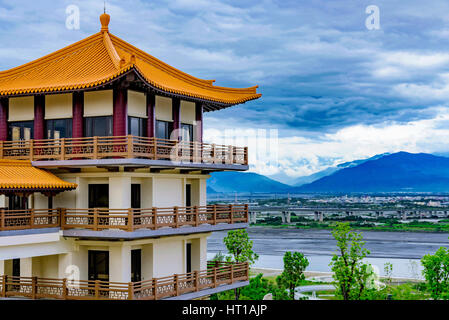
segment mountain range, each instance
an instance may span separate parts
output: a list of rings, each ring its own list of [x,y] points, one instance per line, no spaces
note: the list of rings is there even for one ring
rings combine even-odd
[[[289,185],[296,186],[301,186],[306,184],[311,183],[324,177],[329,176],[338,171],[347,168],[355,167],[361,164],[371,160],[375,160],[390,154],[388,152],[383,154],[377,155],[367,159],[357,160],[340,164],[334,167],[330,167],[318,172],[311,175],[307,176],[300,177],[294,180],[293,183],[288,183]]]
[[[291,182],[291,186],[255,173],[227,172],[212,173],[212,178],[208,181],[208,192],[231,193],[235,192],[242,193],[340,193],[411,192],[449,192],[449,158],[425,153],[414,154],[405,152],[390,154],[381,154],[368,159],[358,160],[341,164],[316,173],[310,176],[300,178]]]

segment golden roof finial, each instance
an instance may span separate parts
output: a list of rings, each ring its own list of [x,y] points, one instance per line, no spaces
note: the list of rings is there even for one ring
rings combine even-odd
[[[106,1],[104,1],[104,12],[100,17],[100,21],[102,26],[101,31],[102,32],[108,32],[108,27],[110,20],[110,15],[106,13]]]

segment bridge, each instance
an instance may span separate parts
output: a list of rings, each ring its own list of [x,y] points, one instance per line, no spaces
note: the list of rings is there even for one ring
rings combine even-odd
[[[263,214],[267,216],[281,216],[283,223],[290,223],[292,213],[299,215],[313,217],[315,221],[323,222],[325,214],[337,214],[349,216],[392,217],[404,220],[411,218],[420,219],[429,218],[433,216],[437,216],[440,218],[445,218],[449,217],[449,208],[440,208],[424,209],[408,208],[386,209],[352,208],[344,207],[340,208],[318,207],[306,207],[284,206],[250,206],[249,211],[250,223],[256,223],[257,217]]]

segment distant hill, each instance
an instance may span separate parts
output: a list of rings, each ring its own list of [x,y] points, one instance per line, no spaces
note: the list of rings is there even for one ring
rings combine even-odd
[[[311,183],[302,186],[297,189],[300,192],[333,193],[380,192],[449,192],[449,158],[427,154],[414,154],[403,152],[388,155],[372,160],[367,161],[352,167],[342,169],[330,175],[319,179]]]
[[[218,193],[218,192],[214,190],[214,189],[209,186],[207,186],[207,192],[206,190],[207,194],[214,194]]]
[[[208,194],[211,191],[221,193],[232,193],[236,192],[241,193],[255,192],[268,193],[273,193],[288,192],[293,188],[290,186],[271,179],[265,176],[254,173],[234,172],[217,172],[211,174],[211,177],[208,181]]]
[[[324,177],[329,176],[338,171],[347,168],[354,167],[361,164],[371,160],[375,160],[390,154],[385,152],[384,154],[380,154],[367,159],[355,160],[356,161],[346,162],[338,165],[334,167],[331,167],[308,176],[299,177],[290,184],[293,186],[300,186],[311,183]]]

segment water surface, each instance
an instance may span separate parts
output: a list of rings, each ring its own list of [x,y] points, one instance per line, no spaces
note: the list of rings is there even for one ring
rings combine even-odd
[[[254,250],[260,255],[259,259],[253,266],[263,268],[283,269],[282,257],[286,251],[300,251],[306,255],[310,263],[307,271],[316,271],[327,272],[331,271],[329,265],[332,256],[336,251],[336,243],[329,230],[278,229],[258,227],[250,227],[248,231],[250,238],[254,243]],[[365,247],[371,252],[366,260],[378,271],[380,275],[385,275],[384,268],[385,263],[389,262],[393,264],[393,276],[407,278],[422,278],[420,259],[426,254],[433,253],[442,246],[449,247],[448,233],[381,232],[375,231],[362,231]],[[223,242],[226,232],[214,232],[208,241],[208,258],[212,259],[217,252],[227,252]]]

